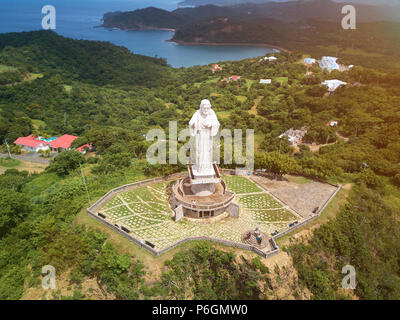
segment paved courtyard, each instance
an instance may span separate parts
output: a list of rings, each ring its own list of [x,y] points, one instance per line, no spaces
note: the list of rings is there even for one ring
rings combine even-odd
[[[146,240],[154,244],[156,250],[160,250],[178,241],[188,237],[207,236],[219,239],[232,241],[240,243],[242,234],[247,231],[257,227],[268,235],[275,231],[280,231],[287,228],[289,224],[295,221],[301,221],[301,217],[277,199],[261,188],[255,183],[246,177],[234,176],[224,176],[223,178],[230,190],[236,193],[240,208],[239,218],[232,218],[228,216],[220,218],[216,217],[212,223],[208,220],[195,220],[185,218],[178,222],[173,221],[174,214],[169,205],[167,190],[168,182],[158,183],[126,191],[116,195],[102,206],[98,211],[105,215],[113,224],[117,223],[129,229],[131,235],[139,240]]]
[[[311,180],[301,183],[297,183],[287,180],[279,181],[257,176],[253,176],[252,179],[261,185],[272,195],[281,200],[297,212],[302,218],[307,218],[313,215],[312,211],[316,208],[321,209],[325,203],[336,190],[336,187],[329,184]]]

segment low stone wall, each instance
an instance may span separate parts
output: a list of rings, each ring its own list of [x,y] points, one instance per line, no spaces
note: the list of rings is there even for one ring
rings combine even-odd
[[[139,246],[145,249],[155,255],[158,256],[184,243],[191,241],[209,241],[241,249],[253,251],[254,252],[265,258],[274,254],[277,253],[277,250],[265,252],[253,246],[241,243],[234,242],[227,240],[219,239],[205,236],[193,237],[189,237],[181,240],[171,245],[160,250],[156,250],[145,243],[141,243],[139,240],[132,236],[128,233],[117,227],[110,222],[89,211],[88,210],[88,214],[97,220],[106,225],[123,236],[130,241]]]
[[[170,180],[179,179],[187,175],[187,173],[186,172],[182,172],[163,177],[155,178],[132,183],[121,186],[113,189],[109,191],[103,196],[96,201],[95,203],[90,206],[87,210],[89,213],[89,211],[93,213],[113,196],[122,192],[126,191],[130,189],[136,188],[158,182],[168,181]]]
[[[125,232],[108,221],[100,217],[93,213],[88,210],[88,214],[97,220],[106,225],[120,234],[126,238],[130,241],[139,246],[142,247],[150,252],[155,255],[159,255],[158,251],[149,246],[144,243],[142,243],[138,240],[130,235],[130,234]]]
[[[276,244],[275,239],[277,239],[301,227],[318,218],[323,212],[332,200],[341,189],[342,185],[336,185],[330,184],[333,186],[337,187],[337,188],[331,195],[324,204],[322,208],[318,212],[317,214],[306,219],[300,223],[279,233],[271,238],[275,247],[278,248],[274,251],[279,251],[279,247]]]

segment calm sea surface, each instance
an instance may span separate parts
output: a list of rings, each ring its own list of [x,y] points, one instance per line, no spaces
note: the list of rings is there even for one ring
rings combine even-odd
[[[169,31],[148,30],[144,31],[130,31],[112,30],[95,27],[100,25],[104,13],[112,11],[125,11],[152,6],[170,10],[176,9],[178,1],[168,0],[73,0],[0,0],[0,33],[41,30],[42,10],[43,5],[53,5],[56,9],[56,32],[61,35],[76,39],[108,41],[117,45],[124,46],[134,53],[150,56],[164,57],[172,67],[187,67],[195,65],[202,65],[225,60],[237,60],[264,55],[273,50],[265,47],[239,46],[182,46],[164,41],[173,37],[173,32]]]

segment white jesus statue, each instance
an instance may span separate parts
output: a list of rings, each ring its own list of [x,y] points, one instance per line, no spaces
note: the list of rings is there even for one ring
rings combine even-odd
[[[196,153],[195,164],[193,167],[193,173],[195,177],[212,177],[214,174],[212,163],[213,163],[213,137],[217,135],[220,124],[215,113],[211,108],[210,100],[205,99],[201,101],[200,109],[195,112],[190,121],[189,125],[191,136],[194,136],[196,140]]]

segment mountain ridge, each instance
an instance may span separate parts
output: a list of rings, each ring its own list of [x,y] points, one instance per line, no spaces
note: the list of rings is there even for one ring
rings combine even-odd
[[[231,6],[226,6],[206,5],[193,8],[179,8],[173,11],[169,11],[153,7],[126,12],[113,12],[105,13],[103,19],[103,27],[114,27],[122,29],[146,29],[150,28],[169,29],[178,29],[202,20],[223,17],[250,21],[256,19],[273,19],[285,22],[293,22],[311,19],[326,21],[340,21],[343,17],[342,11],[343,3],[339,3],[329,0],[313,0],[309,1],[269,2],[260,4],[254,3],[239,4]],[[355,4],[357,12],[357,21],[361,22],[382,21],[400,21],[400,5],[398,10],[394,10],[393,7]]]

